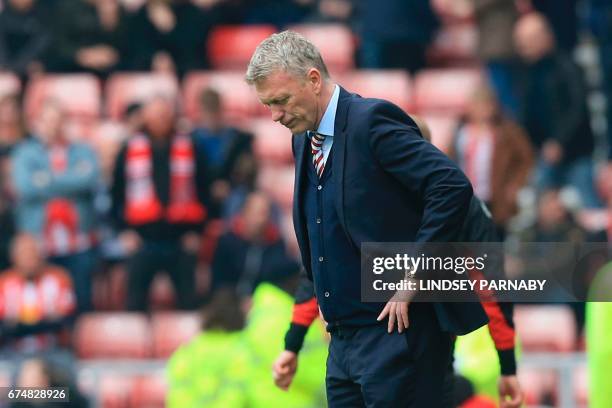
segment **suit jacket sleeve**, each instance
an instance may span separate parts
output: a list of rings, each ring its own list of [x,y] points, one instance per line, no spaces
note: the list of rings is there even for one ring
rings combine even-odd
[[[434,146],[422,138],[414,121],[399,108],[391,103],[382,101],[374,106],[369,116],[369,130],[370,144],[374,157],[382,168],[406,188],[408,194],[423,201],[423,215],[421,225],[416,236],[416,242],[450,242],[459,240],[461,228],[473,194],[471,185],[467,178],[451,160]]]

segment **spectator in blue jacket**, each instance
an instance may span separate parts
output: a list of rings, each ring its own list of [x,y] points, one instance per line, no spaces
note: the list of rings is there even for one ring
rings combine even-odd
[[[62,106],[56,100],[49,100],[44,103],[40,113],[34,137],[23,142],[12,151],[12,179],[16,196],[16,227],[18,231],[30,233],[40,238],[44,244],[45,251],[51,262],[61,265],[69,271],[74,282],[77,295],[78,311],[85,311],[91,309],[91,276],[96,264],[96,225],[94,211],[94,196],[99,176],[98,160],[93,150],[85,144],[68,141],[64,131],[65,116]]]

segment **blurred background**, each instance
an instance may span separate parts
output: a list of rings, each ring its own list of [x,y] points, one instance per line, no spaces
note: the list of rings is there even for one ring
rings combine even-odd
[[[303,382],[284,394],[273,388],[270,369],[291,318],[291,281],[300,269],[291,216],[294,173],[289,132],[271,119],[242,78],[255,46],[272,33],[289,28],[303,34],[319,47],[335,82],[360,95],[388,99],[429,124],[433,143],[456,161],[472,181],[476,195],[488,204],[500,234],[509,242],[608,242],[612,230],[612,1],[601,0],[0,0],[0,271],[0,386],[71,386],[72,405],[112,407],[203,406],[324,406],[324,376],[301,363]],[[605,304],[576,303],[560,305],[517,305],[515,320],[520,351],[519,374],[527,406],[612,406],[612,387],[604,384],[612,366],[612,313]],[[495,398],[498,367],[492,343],[486,332],[457,345],[456,369],[470,380],[475,393]],[[324,371],[326,337],[319,322],[308,349]]]

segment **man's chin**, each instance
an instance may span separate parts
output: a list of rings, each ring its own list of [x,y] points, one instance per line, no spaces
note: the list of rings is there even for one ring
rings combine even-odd
[[[290,127],[288,125],[287,127],[292,133],[293,134],[299,134],[305,132],[307,129],[302,125],[295,125]]]

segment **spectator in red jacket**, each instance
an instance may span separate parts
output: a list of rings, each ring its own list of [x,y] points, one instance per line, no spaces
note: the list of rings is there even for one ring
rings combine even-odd
[[[75,295],[71,279],[66,271],[58,267],[47,264],[44,259],[40,244],[34,236],[29,234],[20,234],[13,241],[11,251],[13,266],[0,275],[0,336],[4,350],[16,350],[22,352],[32,352],[52,349],[60,344],[61,336],[72,320],[72,316],[76,308]]]

